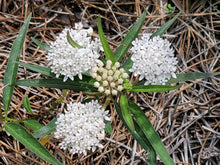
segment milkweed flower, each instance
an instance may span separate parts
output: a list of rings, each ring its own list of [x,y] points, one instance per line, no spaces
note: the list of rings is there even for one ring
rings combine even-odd
[[[168,40],[160,38],[159,36],[153,37],[155,38],[150,39],[151,34],[142,34],[144,35],[140,38],[142,39],[137,39],[132,42],[133,47],[131,49],[131,55],[132,53],[131,60],[133,61],[133,65],[131,69],[128,71],[133,72],[134,72],[134,76],[138,76],[139,74],[139,80],[145,79],[146,80],[145,85],[151,84],[154,85],[165,85],[165,84],[171,77],[176,78],[176,74],[175,73],[177,66],[178,61],[176,57],[174,57],[174,51],[171,47],[170,49],[171,44]]]
[[[107,60],[106,62],[106,66],[104,66],[104,64],[101,60],[98,64],[98,66],[92,68],[91,71],[91,75],[95,80],[96,78],[96,82],[94,82],[94,86],[97,88],[99,92],[103,92],[107,95],[116,95],[124,89],[123,87],[123,83],[127,81],[129,76],[123,68],[120,68],[120,64],[119,62],[115,62],[115,64],[113,65],[111,60]]]
[[[79,103],[70,103],[67,105],[67,109],[64,114],[59,115],[56,122],[56,132],[54,133],[54,137],[58,139],[62,139],[62,142],[58,144],[61,146],[60,148],[65,150],[68,149],[70,153],[74,154],[77,153],[86,155],[88,150],[92,150],[93,153],[96,149],[98,147],[102,148],[103,146],[100,142],[100,140],[104,139],[105,135],[105,134],[104,130],[105,126],[104,120],[109,120],[111,119],[107,116],[108,112],[109,111],[104,111],[101,106],[97,101],[92,101],[90,102],[85,104]]]
[[[64,81],[65,81],[69,78],[74,81],[74,76],[78,75],[79,78],[82,79],[82,73],[87,71],[89,70],[99,62],[98,57],[99,59],[99,51],[103,49],[100,40],[96,38],[92,39],[91,34],[92,36],[93,30],[91,27],[88,29],[82,29],[82,25],[83,24],[79,23],[75,25],[75,29],[66,28],[57,36],[56,41],[50,43],[51,50],[48,52],[47,57],[48,62],[49,60],[49,65],[53,73],[55,73],[57,78],[61,75],[65,76],[64,77]],[[71,46],[67,40],[67,34],[68,30],[70,35],[74,42],[83,47],[84,48],[79,48]]]

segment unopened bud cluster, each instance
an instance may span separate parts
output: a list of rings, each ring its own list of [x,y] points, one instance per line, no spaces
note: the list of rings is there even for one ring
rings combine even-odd
[[[111,60],[107,60],[106,65],[105,67],[102,61],[99,62],[97,67],[93,67],[91,71],[91,74],[94,79],[96,79],[96,81],[94,84],[95,87],[99,89],[98,90],[99,92],[103,92],[107,95],[117,95],[118,93],[119,92],[123,90],[123,84],[128,77],[129,77],[128,75],[123,68],[120,68],[120,64],[119,62],[115,62],[115,64],[113,65]]]

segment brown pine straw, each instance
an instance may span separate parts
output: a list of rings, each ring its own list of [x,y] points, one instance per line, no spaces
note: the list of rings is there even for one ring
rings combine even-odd
[[[126,34],[133,24],[139,17],[145,8],[147,12],[146,19],[140,33],[152,33],[181,11],[181,14],[171,27],[167,30],[163,37],[168,39],[171,43],[179,62],[177,73],[205,72],[212,73],[220,71],[220,59],[219,52],[220,42],[219,17],[220,11],[213,11],[214,6],[219,4],[220,2],[216,0],[210,1],[188,1],[172,0],[168,2],[175,7],[175,11],[165,14],[165,10],[168,0],[161,1],[151,0],[152,1],[130,0],[74,0],[70,1],[66,0],[40,0],[15,0],[0,0],[0,79],[2,82],[10,51],[11,46],[17,35],[20,27],[22,26],[29,13],[32,12],[32,16],[30,25],[21,56],[20,61],[30,64],[38,65],[47,67],[48,63],[46,57],[46,52],[34,44],[31,37],[48,44],[56,39],[56,35],[66,27],[73,27],[76,22],[82,22],[85,28],[92,26],[94,30],[93,37],[98,38],[97,25],[97,19],[99,14],[102,19],[102,23],[105,35],[112,50],[115,51]],[[208,148],[219,149],[219,141],[218,137],[219,127],[220,106],[219,102],[220,76],[210,78],[198,79],[193,81],[181,83],[181,88],[169,92],[153,93],[127,93],[130,99],[139,105],[145,113],[159,134],[168,151],[177,164],[216,164],[220,161],[219,156],[208,155],[208,159],[203,158],[202,154],[206,154]],[[98,149],[94,152],[89,152],[87,156],[79,155],[73,155],[66,151],[61,150],[58,145],[60,141],[49,136],[40,139],[46,148],[58,159],[68,165],[77,164],[118,164],[141,164],[148,163],[146,153],[127,131],[115,110],[113,103],[107,108],[112,118],[111,124],[112,126],[112,135],[106,134],[106,139],[102,141],[104,149]],[[85,94],[69,90],[64,98],[63,95],[63,91],[58,89],[25,87],[15,87],[8,116],[14,120],[35,119],[41,124],[45,125],[65,110],[66,106],[70,101],[79,102],[88,97]],[[0,141],[0,162],[8,164],[48,164],[31,152],[16,140],[2,130]],[[26,79],[49,78],[46,76],[35,72],[21,66],[19,66],[17,79]],[[24,96],[28,96],[34,115],[29,114],[24,108],[22,102]],[[4,112],[2,100],[2,90],[5,86],[0,82],[0,97],[2,114],[4,118]],[[55,106],[59,97],[64,99],[61,103]],[[131,82],[138,78],[131,75]],[[126,57],[130,56],[130,52],[126,52]],[[157,164],[163,164],[159,159]],[[29,127],[28,131],[33,132]]]

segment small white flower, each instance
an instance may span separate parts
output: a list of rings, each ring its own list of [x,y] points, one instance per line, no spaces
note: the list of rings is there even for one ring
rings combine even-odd
[[[118,91],[122,91],[123,90],[123,86],[121,85],[120,84],[117,88]]]
[[[119,77],[119,75],[114,75],[113,77],[116,81]]]
[[[96,78],[97,81],[101,81],[102,77],[98,75]]]
[[[108,75],[112,76],[114,72],[112,71],[114,70],[109,70],[108,73]]]
[[[116,70],[114,74],[114,75],[118,75],[119,76],[121,72],[118,70]]]
[[[106,86],[104,87],[108,86],[108,81],[104,80],[106,81],[103,81],[103,86]]]
[[[123,84],[123,79],[121,78],[119,79],[118,80],[118,84]]]
[[[94,72],[90,75],[94,78],[98,77],[97,76],[97,73],[95,72]]]
[[[120,63],[119,62],[115,62],[115,67],[118,68],[120,67]]]
[[[94,85],[97,89],[100,85],[99,82],[95,82]]]
[[[82,72],[83,73],[89,70],[97,64],[97,63],[101,61],[97,59],[100,57],[99,52],[103,49],[101,43],[99,39],[94,39],[93,41],[90,35],[91,31],[91,28],[86,30],[87,29],[82,29],[83,25],[80,23],[75,25],[76,30],[65,28],[57,37],[56,41],[50,43],[51,51],[48,52],[47,57],[48,62],[49,60],[49,65],[52,71],[52,72],[56,74],[56,78],[63,74],[64,78],[65,82],[69,77],[72,81],[75,78],[73,77],[78,75],[78,76],[81,80],[82,76]],[[68,30],[72,39],[78,44],[84,48],[78,48],[71,46],[67,40],[67,34]]]
[[[101,143],[100,145],[100,140],[104,139],[105,134],[104,130],[105,126],[104,119],[110,120],[107,116],[108,111],[104,111],[101,106],[97,101],[93,101],[85,104],[77,103],[71,103],[67,105],[67,109],[65,112],[65,114],[61,114],[57,119],[56,124],[56,131],[54,134],[55,138],[60,139],[62,138],[62,142],[58,145],[62,146],[60,148],[65,150],[67,149],[73,154],[77,153],[81,154],[82,152],[85,156],[87,154],[87,150],[91,150],[94,151],[98,147],[103,147]]]
[[[102,78],[103,80],[107,79],[108,76],[107,73],[103,73]]]
[[[81,30],[83,28],[83,24],[80,22],[75,24],[75,29],[77,30]]]
[[[112,95],[117,95],[118,91],[117,93],[117,90],[112,90]]]
[[[111,91],[108,89],[106,89],[105,92],[106,95],[110,95]]]
[[[159,36],[155,37],[152,39],[150,39],[151,34],[142,34],[144,35],[140,38],[142,39],[137,39],[132,42],[133,47],[131,49],[131,55],[132,53],[131,60],[133,61],[133,65],[131,69],[129,71],[134,73],[135,77],[139,75],[139,80],[145,79],[146,80],[145,85],[151,84],[156,85],[165,85],[166,82],[172,77],[176,77],[175,73],[177,66],[178,61],[176,57],[174,57],[174,52],[172,48],[170,48],[170,42],[159,37]]]
[[[102,86],[101,85],[98,89],[99,92],[103,92],[104,91],[104,87]]]
[[[112,61],[111,60],[107,60],[107,65],[112,65]]]
[[[126,73],[123,73],[122,77],[126,79],[130,76]]]
[[[112,81],[110,85],[113,89],[115,87],[115,83],[113,82]]]
[[[112,76],[108,76],[107,80],[108,78],[108,81],[112,81],[113,79],[113,77]]]

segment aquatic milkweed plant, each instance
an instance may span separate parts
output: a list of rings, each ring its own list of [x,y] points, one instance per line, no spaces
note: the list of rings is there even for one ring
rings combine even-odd
[[[166,39],[162,39],[161,35],[170,27],[180,14],[178,14],[159,29],[154,34],[143,34],[139,39],[137,36],[145,20],[146,12],[144,11],[142,15],[129,31],[113,54],[104,35],[101,23],[101,18],[98,19],[98,30],[100,39],[92,39],[91,35],[93,32],[93,28],[83,29],[82,24],[76,24],[75,29],[65,29],[57,36],[57,40],[49,45],[42,43],[34,38],[31,39],[39,46],[48,52],[47,57],[50,68],[19,62],[20,54],[31,18],[30,14],[21,29],[16,39],[13,44],[4,77],[3,101],[4,105],[4,116],[1,112],[0,119],[3,124],[3,129],[19,141],[26,147],[44,160],[52,164],[57,165],[63,164],[58,160],[39,142],[39,138],[47,136],[54,132],[54,138],[61,139],[60,148],[68,151],[73,154],[78,153],[86,154],[91,151],[95,151],[97,147],[103,147],[100,142],[105,136],[105,132],[111,133],[111,127],[110,122],[111,118],[106,110],[110,102],[114,103],[114,106],[120,118],[132,136],[148,153],[148,160],[151,165],[157,164],[157,154],[166,165],[174,165],[174,163],[157,133],[144,113],[139,106],[127,97],[127,92],[159,92],[173,90],[181,86],[172,84],[177,84],[183,81],[198,79],[218,75],[220,72],[212,73],[188,73],[176,74],[177,61],[170,43]],[[77,92],[82,92],[86,95],[95,97],[96,99],[89,102],[85,99],[85,103],[68,103],[64,114],[60,114],[44,127],[37,120],[29,119],[18,121],[8,117],[9,106],[13,92],[15,86],[22,86],[43,87],[64,89],[64,96],[67,89]],[[16,77],[19,64],[34,71],[41,73],[50,77],[46,79],[17,80]],[[29,97],[25,97],[23,103],[26,110],[31,114],[33,114],[28,98]],[[135,77],[138,76],[137,81],[131,81],[129,76],[133,73]],[[130,47],[131,56],[127,58],[124,57]],[[98,102],[99,98],[105,99],[103,106]],[[104,51],[105,57],[100,57],[100,51]],[[25,127],[32,129],[35,133],[30,133]],[[62,102],[62,98],[56,102]],[[22,124],[26,125],[23,128]]]

